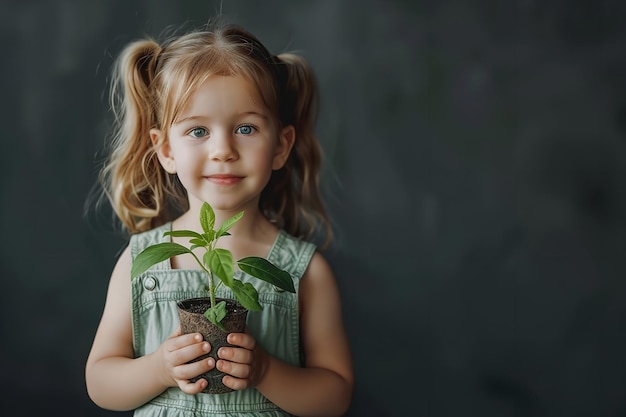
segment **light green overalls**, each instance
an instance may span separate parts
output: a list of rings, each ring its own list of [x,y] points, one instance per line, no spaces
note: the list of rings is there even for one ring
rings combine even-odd
[[[248,329],[262,348],[273,356],[295,366],[303,366],[303,358],[300,349],[298,295],[299,282],[315,251],[315,245],[296,239],[282,230],[277,237],[267,259],[291,274],[296,290],[295,294],[276,289],[271,285],[238,271],[236,277],[245,282],[251,282],[258,290],[260,303],[264,307],[262,312],[249,312],[247,320]],[[206,284],[206,277],[198,270],[172,270],[168,259],[132,280],[132,316],[134,349],[136,357],[143,356],[156,350],[164,340],[168,338],[179,325],[176,302],[183,299],[207,295],[199,290]],[[172,387],[136,410],[134,416],[164,417],[183,416],[240,416],[278,417],[290,415],[277,407],[254,388],[223,394],[205,394],[189,395],[184,393],[177,387]],[[163,237],[163,232],[171,230],[171,222],[155,229],[132,236],[129,242],[132,260],[146,247],[155,243],[170,241],[168,237]],[[230,290],[222,285],[218,290],[218,297],[234,298]]]

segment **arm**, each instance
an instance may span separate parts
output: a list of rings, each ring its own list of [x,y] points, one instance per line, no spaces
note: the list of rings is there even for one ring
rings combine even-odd
[[[221,359],[217,364],[218,369],[231,374],[223,379],[224,383],[234,389],[243,389],[252,384],[266,397],[287,412],[304,417],[309,416],[340,416],[346,412],[351,401],[353,385],[353,374],[347,338],[343,327],[339,294],[332,271],[326,261],[320,254],[316,253],[300,283],[300,324],[302,345],[306,355],[306,363],[304,368],[294,367],[262,351],[249,334],[229,334],[229,342],[245,349],[221,348],[218,353]]]
[[[290,413],[302,416],[337,416],[345,413],[350,405],[353,386],[353,374],[348,343],[343,324],[339,292],[330,266],[320,254],[316,253],[300,283],[299,291],[301,312],[300,321],[301,339],[306,358],[305,368],[292,367],[274,358],[269,359],[264,377],[256,388],[272,401]]]
[[[89,396],[100,407],[115,410],[127,410],[136,408],[158,395],[168,387],[179,385],[186,393],[196,393],[202,390],[207,382],[201,379],[193,385],[187,379],[213,368],[213,363],[205,361],[184,365],[188,361],[208,351],[210,347],[199,335],[193,334],[180,336],[179,329],[154,352],[135,359],[132,343],[131,300],[131,282],[130,277],[131,259],[128,247],[121,256],[114,269],[110,282],[104,310],[86,366],[86,383]]]

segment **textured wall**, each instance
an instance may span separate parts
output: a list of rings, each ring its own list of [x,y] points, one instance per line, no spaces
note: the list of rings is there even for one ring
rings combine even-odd
[[[102,310],[109,274],[125,239],[115,233],[105,215],[83,217],[83,205],[93,184],[109,119],[106,100],[107,77],[112,60],[123,44],[145,33],[157,35],[169,25],[206,22],[221,7],[226,17],[253,30],[274,52],[299,50],[316,69],[323,97],[318,132],[326,153],[325,187],[338,235],[337,245],[329,255],[339,279],[356,368],[357,386],[351,416],[625,416],[626,336],[626,49],[625,2],[616,1],[453,1],[279,1],[136,1],[4,0],[0,1],[2,168],[0,192],[2,304],[3,407],[20,407],[9,415],[93,416],[120,415],[99,410],[85,395],[83,367]]]

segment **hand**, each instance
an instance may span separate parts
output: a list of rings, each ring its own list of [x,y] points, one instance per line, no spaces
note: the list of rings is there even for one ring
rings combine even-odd
[[[214,360],[210,357],[205,360],[189,363],[192,360],[209,352],[211,348],[210,344],[203,340],[202,335],[196,333],[181,335],[181,330],[179,326],[174,333],[167,339],[163,343],[153,354],[159,358],[159,363],[162,368],[161,373],[165,386],[178,386],[181,390],[187,394],[196,394],[202,391],[207,385],[207,381],[202,378],[193,383],[188,380],[212,369],[215,365]]]
[[[235,390],[242,390],[252,386],[256,386],[262,379],[265,373],[269,359],[268,355],[261,348],[257,346],[254,337],[246,333],[230,333],[227,338],[228,342],[237,347],[223,347],[219,349],[218,354],[219,359],[216,365],[217,369],[228,374],[223,377],[222,381],[228,387]]]

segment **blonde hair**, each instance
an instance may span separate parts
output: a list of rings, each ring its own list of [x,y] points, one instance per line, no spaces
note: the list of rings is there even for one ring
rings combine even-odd
[[[123,226],[132,234],[156,227],[174,219],[177,214],[188,209],[187,194],[176,176],[167,173],[161,166],[155,152],[162,143],[152,144],[149,132],[153,127],[166,132],[184,107],[192,92],[213,74],[245,77],[256,85],[264,104],[272,114],[279,129],[291,125],[295,128],[296,142],[283,169],[274,171],[260,198],[259,208],[268,219],[294,236],[309,239],[323,232],[326,246],[333,236],[330,221],[320,195],[319,182],[321,163],[321,148],[314,133],[318,101],[316,80],[310,67],[302,57],[287,52],[273,57],[254,35],[235,25],[225,25],[212,30],[198,30],[169,39],[161,44],[152,38],[132,42],[124,48],[116,62],[111,89],[111,104],[115,122],[110,155],[99,175],[104,191]]]

